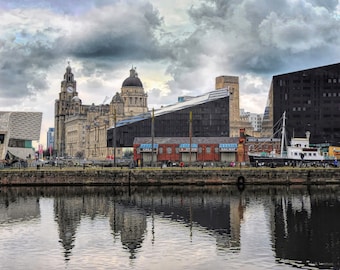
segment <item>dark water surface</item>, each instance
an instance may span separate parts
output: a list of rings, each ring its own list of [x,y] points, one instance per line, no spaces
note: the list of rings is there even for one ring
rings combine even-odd
[[[157,187],[129,188],[105,187],[31,187],[1,188],[0,197],[0,269],[197,269],[340,269],[340,190],[338,186],[319,186],[311,187],[303,186],[261,187],[247,186],[242,192],[235,186],[226,187]]]

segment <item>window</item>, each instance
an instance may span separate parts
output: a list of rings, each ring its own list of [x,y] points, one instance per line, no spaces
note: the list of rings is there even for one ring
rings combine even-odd
[[[163,154],[163,147],[159,147],[159,154]]]
[[[25,148],[25,140],[13,139],[9,139],[9,141],[8,146],[10,147]]]
[[[171,147],[167,147],[167,154],[171,154],[172,152],[172,148]]]
[[[208,146],[206,148],[206,153],[211,153],[211,148],[212,147]]]

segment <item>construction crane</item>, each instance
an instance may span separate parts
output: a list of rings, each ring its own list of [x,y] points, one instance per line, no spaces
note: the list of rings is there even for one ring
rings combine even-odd
[[[110,99],[110,97],[109,96],[105,96],[105,97],[101,105],[100,106],[101,110],[101,114],[103,114],[103,106],[104,106],[106,101]]]

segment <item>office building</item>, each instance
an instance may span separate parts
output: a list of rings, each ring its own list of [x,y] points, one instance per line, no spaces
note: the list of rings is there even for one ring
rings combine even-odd
[[[306,130],[311,132],[310,142],[314,144],[317,143],[325,143],[333,145],[340,145],[340,63],[330,65],[312,68],[273,76],[264,117],[262,129],[265,135],[274,134],[281,128],[278,122],[285,111],[286,113],[286,128],[288,139],[292,137],[305,137]]]

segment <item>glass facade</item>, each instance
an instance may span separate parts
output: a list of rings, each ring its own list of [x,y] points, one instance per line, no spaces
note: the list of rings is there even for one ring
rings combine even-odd
[[[192,137],[229,137],[229,97],[224,97],[200,104],[196,104],[179,110],[175,110],[167,113],[155,116],[154,121],[154,137],[189,137],[190,121],[190,112],[192,112]],[[139,121],[121,126],[117,125],[116,136],[116,147],[129,147],[133,146],[134,137],[151,137],[152,118],[150,116]],[[114,147],[114,128],[108,129],[107,138],[107,143],[108,147]]]

